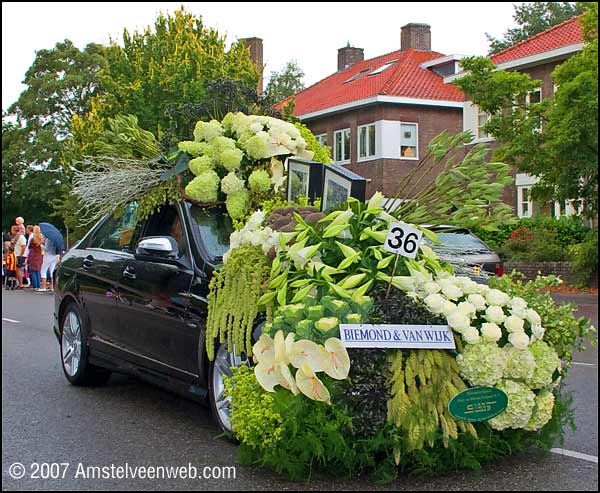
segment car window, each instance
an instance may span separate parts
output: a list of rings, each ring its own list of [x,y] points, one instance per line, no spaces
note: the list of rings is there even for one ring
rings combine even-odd
[[[178,245],[180,255],[184,255],[187,250],[184,227],[180,216],[176,208],[171,205],[165,205],[148,219],[147,225],[144,232],[144,237],[153,236],[170,236],[174,238]]]
[[[99,248],[133,253],[133,247],[135,243],[136,230],[138,225],[137,211],[138,203],[134,202],[126,206],[121,214],[115,214],[105,221],[95,235],[90,245],[91,248]]]
[[[438,249],[442,248],[460,251],[473,251],[490,252],[489,248],[478,238],[469,232],[459,230],[450,232],[434,231],[440,241],[440,245],[429,245]]]
[[[222,258],[223,254],[227,252],[229,248],[229,238],[234,229],[230,217],[221,209],[217,207],[209,208],[201,207],[194,205],[190,209],[190,215],[192,219],[192,225],[210,257],[215,260]]]

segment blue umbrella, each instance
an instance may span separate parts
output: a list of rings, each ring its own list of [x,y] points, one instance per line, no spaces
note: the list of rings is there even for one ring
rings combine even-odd
[[[49,223],[44,222],[39,224],[42,234],[54,244],[56,248],[57,253],[60,253],[64,248],[64,241],[62,233],[53,225]]]

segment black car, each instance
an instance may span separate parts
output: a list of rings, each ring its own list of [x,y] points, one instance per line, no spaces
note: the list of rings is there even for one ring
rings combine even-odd
[[[210,403],[216,423],[224,430],[229,430],[229,400],[224,396],[223,376],[230,374],[229,368],[243,363],[242,358],[227,352],[225,344],[218,348],[214,362],[209,361],[205,351],[205,324],[207,316],[209,285],[213,270],[222,262],[222,256],[228,249],[232,223],[221,208],[202,208],[187,202],[166,206],[145,220],[137,220],[137,203],[129,204],[121,215],[104,217],[64,257],[58,272],[55,300],[54,331],[59,341],[62,366],[67,380],[74,385],[103,384],[113,371],[131,374],[189,397]],[[255,334],[260,332],[258,325]]]

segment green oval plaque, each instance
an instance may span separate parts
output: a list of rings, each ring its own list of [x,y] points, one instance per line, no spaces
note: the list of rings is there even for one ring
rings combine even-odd
[[[452,416],[457,419],[470,422],[476,422],[485,421],[498,415],[506,409],[508,402],[508,396],[502,391],[492,387],[474,387],[459,393],[451,400],[448,406],[449,411]]]

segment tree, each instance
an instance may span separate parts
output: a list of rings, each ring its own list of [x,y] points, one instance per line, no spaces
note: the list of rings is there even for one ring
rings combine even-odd
[[[104,67],[103,46],[91,44],[81,51],[68,40],[56,44],[54,48],[39,50],[33,63],[26,73],[24,83],[27,87],[3,117],[3,226],[7,219],[6,215],[13,215],[15,211],[22,213],[28,212],[27,221],[49,220],[53,213],[52,203],[64,194],[63,184],[65,180],[63,153],[65,144],[72,136],[71,130],[73,118],[88,111],[90,107],[90,100],[99,90],[98,72]]]
[[[549,28],[584,12],[582,5],[571,2],[531,2],[520,5],[514,5],[515,11],[513,17],[519,27],[511,28],[507,30],[502,39],[496,39],[487,33],[486,36],[490,44],[490,49],[488,55],[492,55],[510,47],[534,35],[542,32]]]
[[[598,213],[598,76],[597,3],[587,3],[587,13],[581,18],[586,43],[583,50],[555,68],[552,77],[558,88],[553,98],[545,99],[538,103],[529,103],[526,95],[541,84],[525,74],[500,70],[487,58],[475,57],[464,59],[460,64],[470,74],[454,82],[481,110],[491,115],[484,130],[496,139],[498,146],[494,152],[496,158],[514,165],[522,172],[537,176],[540,182],[532,189],[533,197],[544,200],[583,200],[584,213],[592,218]]]
[[[226,51],[226,39],[213,29],[205,27],[201,19],[188,12],[182,7],[171,15],[159,14],[152,28],[131,34],[124,29],[121,46],[113,41],[107,50],[108,65],[102,75],[102,82],[106,92],[97,106],[99,115],[105,118],[114,116],[119,113],[137,115],[141,127],[152,132],[170,146],[178,141],[191,139],[196,120],[222,116],[211,113],[220,111],[214,105],[214,92],[210,93],[210,84],[220,80],[224,84],[220,87],[235,94],[229,94],[230,99],[235,99],[256,87],[258,79],[258,73],[252,62],[248,49],[241,40],[234,43]]]
[[[272,71],[266,90],[265,89],[266,96],[273,104],[295,94],[304,89],[304,85],[302,81],[304,73],[295,60],[287,61],[285,66],[281,72]]]

